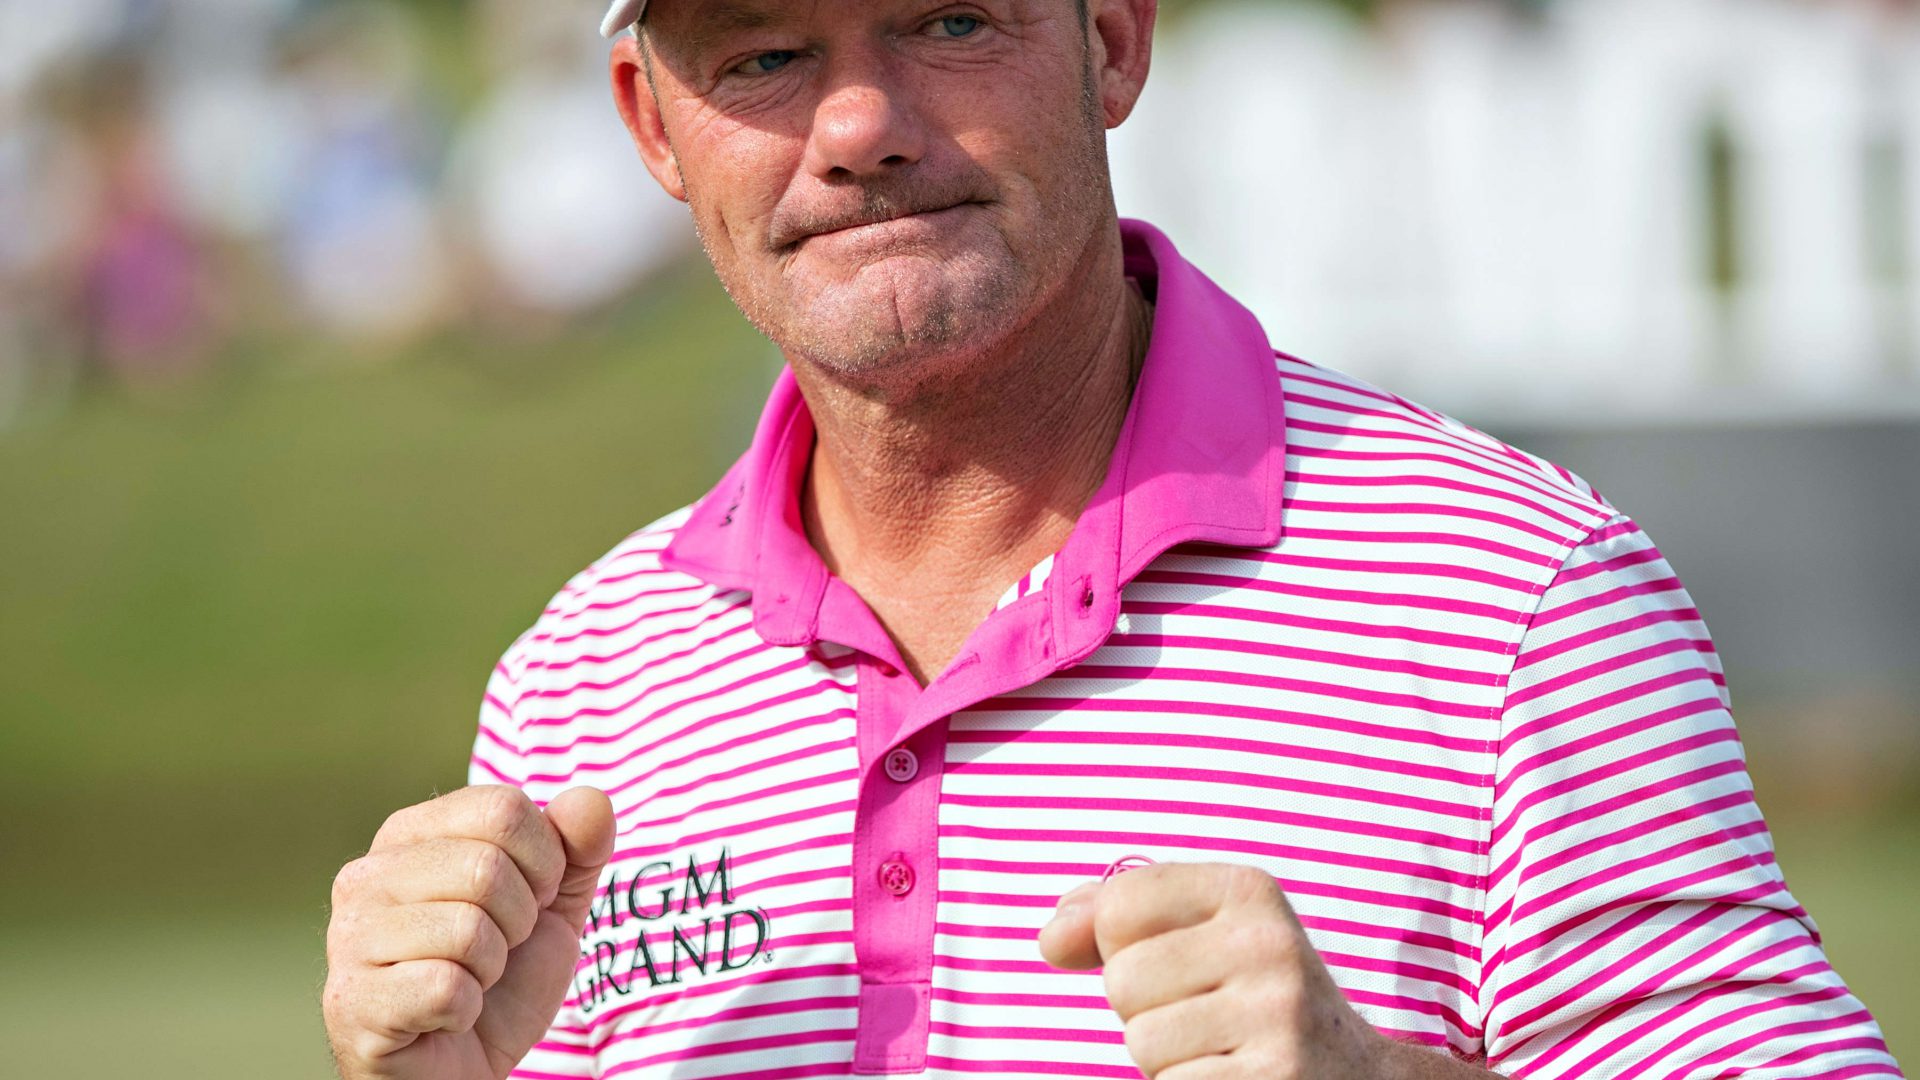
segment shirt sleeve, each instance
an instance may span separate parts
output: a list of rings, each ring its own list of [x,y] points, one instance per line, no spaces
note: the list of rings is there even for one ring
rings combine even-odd
[[[530,774],[520,708],[531,683],[529,671],[539,669],[531,654],[540,639],[534,628],[526,632],[509,649],[491,673],[481,705],[478,730],[468,768],[469,784],[509,784],[527,789]],[[547,1033],[508,1076],[522,1080],[571,1080],[595,1076],[590,1030],[570,997],[561,1007]],[[539,802],[547,793],[528,791]]]
[[[1900,1077],[1875,1021],[1826,961],[1817,925],[1788,891],[1750,782],[1717,655],[1692,601],[1652,542],[1630,519],[1616,515],[1573,549],[1544,593],[1520,644],[1507,690],[1496,757],[1480,993],[1488,1068],[1517,1080],[1681,1080]]]

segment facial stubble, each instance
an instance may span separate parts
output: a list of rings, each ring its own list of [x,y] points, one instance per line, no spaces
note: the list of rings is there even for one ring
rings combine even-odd
[[[840,296],[795,305],[791,292],[758,289],[752,275],[729,271],[732,234],[715,236],[707,225],[705,186],[689,184],[680,172],[699,242],[724,289],[742,314],[790,359],[803,359],[858,383],[880,378],[890,371],[922,368],[942,358],[981,351],[1019,331],[1071,282],[1094,230],[1111,217],[1111,189],[1105,149],[1105,122],[1094,72],[1088,22],[1081,6],[1082,52],[1078,138],[1070,140],[1062,198],[1043,211],[1037,236],[1026,238],[1030,250],[1042,257],[1023,264],[1009,237],[996,233],[1004,248],[995,252],[972,251],[963,259],[979,265],[961,268],[958,260],[943,260],[931,272],[941,275],[936,288],[909,278],[930,272],[912,264],[934,257],[929,253],[905,253],[854,270],[854,279],[877,273],[889,279],[876,283],[885,296],[877,299],[850,279],[829,288]],[[863,197],[864,210],[883,212],[896,197],[883,188]],[[642,52],[651,89],[653,66],[643,39]],[[779,253],[782,275],[794,252]]]

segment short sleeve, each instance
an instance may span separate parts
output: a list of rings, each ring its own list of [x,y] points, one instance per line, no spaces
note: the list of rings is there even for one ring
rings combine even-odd
[[[526,681],[535,630],[530,629],[516,640],[495,666],[488,680],[479,713],[478,730],[468,768],[468,782],[473,785],[502,784],[524,787],[530,774],[526,762],[518,713],[523,687]]]
[[[481,705],[478,730],[468,769],[470,784],[508,784],[525,788],[531,775],[520,711],[530,688],[529,670],[539,668],[531,653],[539,639],[535,628],[520,636],[492,671]],[[595,1076],[590,1030],[570,999],[561,1008],[548,1032],[509,1076],[521,1080],[571,1080]],[[538,800],[545,796],[529,792]]]
[[[1789,892],[1751,786],[1717,655],[1691,599],[1651,541],[1629,518],[1616,515],[1573,549],[1544,593],[1518,648],[1504,703],[1496,758],[1480,992],[1488,1067],[1517,1080],[1678,1080],[1900,1077],[1876,1023],[1827,962],[1817,926]]]

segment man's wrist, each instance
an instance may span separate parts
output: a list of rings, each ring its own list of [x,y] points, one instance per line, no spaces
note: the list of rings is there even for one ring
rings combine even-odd
[[[1502,1075],[1487,1069],[1484,1065],[1461,1060],[1450,1053],[1413,1043],[1398,1041],[1378,1032],[1380,1049],[1377,1059],[1379,1066],[1373,1080],[1484,1080]]]

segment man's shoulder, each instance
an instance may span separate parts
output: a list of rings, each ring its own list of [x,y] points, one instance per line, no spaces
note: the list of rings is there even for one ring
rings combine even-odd
[[[565,597],[598,589],[621,581],[636,580],[636,576],[664,572],[660,555],[692,514],[695,505],[689,504],[675,509],[636,529],[570,579],[559,595]]]
[[[1573,544],[1619,513],[1592,484],[1572,471],[1508,443],[1455,418],[1356,377],[1276,350],[1276,370],[1285,400],[1288,502],[1306,509],[1323,504],[1419,516],[1448,513],[1509,526],[1523,546],[1546,552]]]
[[[523,643],[549,647],[626,632],[652,617],[683,610],[708,598],[714,589],[697,579],[664,566],[661,555],[693,512],[692,504],[677,509],[637,529],[567,580],[544,608],[537,621],[523,639]]]

